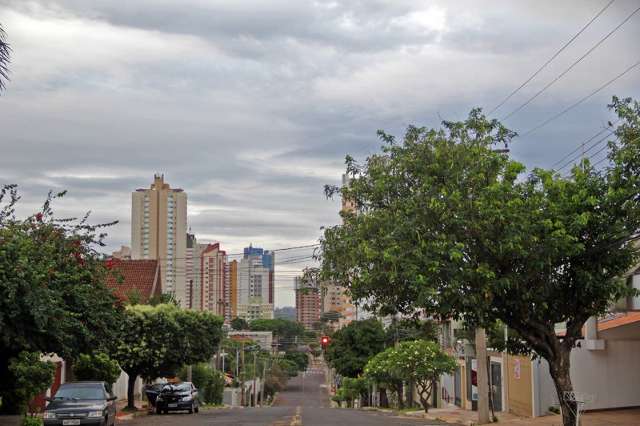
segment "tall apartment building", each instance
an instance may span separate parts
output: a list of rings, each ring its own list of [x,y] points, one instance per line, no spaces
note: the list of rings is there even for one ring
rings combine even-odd
[[[202,302],[200,296],[201,291],[200,289],[201,277],[200,279],[199,261],[200,251],[198,245],[196,235],[187,232],[186,239],[186,249],[185,270],[186,268],[185,283],[186,288],[185,295],[186,300],[185,307],[190,309],[201,310]]]
[[[226,292],[225,287],[226,281],[226,270],[227,256],[225,251],[221,249],[219,243],[200,245],[201,249],[200,259],[201,281],[201,309],[210,311],[227,319],[225,315],[226,311]]]
[[[307,329],[311,330],[316,323],[320,321],[321,305],[320,291],[316,283],[304,283],[301,277],[295,277],[294,282],[296,301],[296,320],[300,323]]]
[[[238,260],[234,260],[228,263],[229,267],[229,281],[231,316],[232,319],[238,316]]]
[[[171,188],[164,180],[164,176],[155,174],[153,182],[148,189],[141,188],[132,192],[131,249],[131,255],[133,259],[156,259],[160,261],[163,283],[162,292],[173,294],[176,299],[183,307],[186,303],[185,265],[187,238],[187,194],[181,189]]]
[[[274,253],[250,246],[244,249],[244,255],[238,265],[237,303],[237,316],[249,320],[263,318],[272,319],[274,306],[273,302],[274,298]]]

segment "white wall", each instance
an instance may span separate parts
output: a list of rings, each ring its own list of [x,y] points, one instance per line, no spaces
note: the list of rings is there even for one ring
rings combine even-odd
[[[605,350],[593,351],[582,348],[576,348],[572,351],[571,362],[571,377],[575,390],[588,393],[594,395],[594,402],[585,406],[587,410],[636,406],[640,406],[640,340],[607,340]]]
[[[128,375],[122,370],[119,378],[113,386],[112,391],[113,395],[117,396],[119,400],[127,399],[128,381]],[[135,393],[135,400],[140,400],[141,399],[143,384],[142,380],[139,377],[136,381],[134,393]]]

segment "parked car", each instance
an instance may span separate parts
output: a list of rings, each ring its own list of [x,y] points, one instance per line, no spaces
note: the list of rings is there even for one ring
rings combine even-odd
[[[148,408],[149,413],[155,412],[156,406],[156,400],[158,396],[161,392],[164,387],[168,383],[164,382],[165,383],[157,383],[146,385],[144,389],[145,394],[149,403]]]
[[[109,393],[105,382],[69,382],[61,385],[53,397],[47,399],[48,403],[45,409],[43,417],[45,426],[64,425],[82,425],[111,426],[115,424],[116,414],[116,397]]]
[[[170,411],[186,410],[190,413],[197,413],[199,409],[198,392],[195,386],[190,382],[184,382],[176,384],[166,384],[162,389],[155,402],[157,414],[166,413]]]

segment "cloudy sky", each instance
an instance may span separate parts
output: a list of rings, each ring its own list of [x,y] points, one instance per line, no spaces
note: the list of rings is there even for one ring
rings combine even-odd
[[[374,132],[381,128],[399,135],[408,124],[437,126],[441,119],[461,119],[476,105],[489,110],[533,73],[602,8],[609,0],[581,1],[371,1],[64,0],[56,1],[0,0],[0,21],[13,48],[12,77],[0,99],[0,183],[19,183],[23,197],[21,212],[32,212],[50,190],[69,189],[69,194],[57,207],[60,214],[79,215],[90,208],[96,221],[121,220],[109,233],[109,250],[130,242],[130,191],[150,184],[154,172],[162,172],[170,185],[186,189],[189,199],[189,225],[202,240],[220,240],[231,253],[252,242],[272,249],[310,243],[317,239],[321,226],[337,223],[338,202],[324,199],[322,185],[339,183],[345,153],[362,159],[380,146]],[[640,15],[636,14],[567,74],[524,109],[504,122],[521,134],[604,84],[639,60]],[[513,144],[512,155],[527,165],[549,167],[612,119],[605,106],[613,95],[640,97],[640,67],[635,68],[573,110]],[[535,79],[494,114],[498,119],[507,115],[575,61],[639,7],[637,0],[617,0]],[[291,274],[300,264],[281,265],[277,305],[291,304]],[[302,257],[310,251],[283,252],[280,259]]]

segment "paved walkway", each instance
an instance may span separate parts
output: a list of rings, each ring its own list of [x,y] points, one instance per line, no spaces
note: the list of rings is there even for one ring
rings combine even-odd
[[[594,412],[584,414],[581,426],[640,426],[640,408],[638,409],[630,409]],[[420,412],[414,412],[407,415],[414,417],[442,420],[451,423],[464,424],[462,425],[476,424],[477,420],[477,413],[469,410],[453,409],[433,409],[427,414]],[[499,425],[520,426],[562,426],[562,419],[560,415],[552,415],[535,418],[529,418],[521,417],[506,413],[498,413]]]

